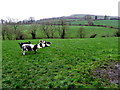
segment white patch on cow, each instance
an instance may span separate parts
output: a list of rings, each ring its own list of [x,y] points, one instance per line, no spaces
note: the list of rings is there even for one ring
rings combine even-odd
[[[37,48],[43,48],[41,47],[40,47],[39,43],[37,46]]]
[[[32,44],[23,44],[22,47],[24,47],[28,45],[29,46],[32,48],[35,46]]]
[[[45,44],[42,44],[42,47],[45,47]]]
[[[49,47],[51,45],[49,44],[45,44]]]
[[[43,45],[41,47],[40,42],[38,45],[37,43],[37,48],[41,48],[45,47],[45,44],[41,43]]]

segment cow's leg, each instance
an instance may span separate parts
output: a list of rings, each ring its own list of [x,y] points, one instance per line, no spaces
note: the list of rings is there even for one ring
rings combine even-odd
[[[26,47],[23,47],[22,50],[22,54],[25,55]]]
[[[36,50],[34,50],[34,54],[36,54]]]
[[[37,49],[35,48],[33,48],[34,52],[35,55],[37,51]]]
[[[25,55],[25,51],[24,50],[22,54]]]
[[[37,51],[37,44],[33,47],[34,53],[35,55]]]

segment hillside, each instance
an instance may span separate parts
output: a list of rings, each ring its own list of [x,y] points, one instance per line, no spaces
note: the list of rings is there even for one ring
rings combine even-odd
[[[74,14],[69,17],[77,17],[84,18],[86,16],[91,16],[94,20],[97,15],[97,19],[104,19],[106,15],[98,15],[86,14]],[[116,16],[107,16],[109,21],[109,19],[118,19],[118,17]]]
[[[96,20],[104,20],[105,18],[105,16],[108,17],[105,19],[109,20],[118,20],[118,17],[116,16],[110,16],[102,15],[98,15],[86,14],[75,14],[68,16],[56,17],[50,18],[46,18],[38,20],[36,21],[41,21],[50,20],[54,20],[62,18],[65,19],[71,19],[69,20],[73,19],[72,20],[74,19],[85,20],[85,16],[89,16],[93,18],[91,19],[95,19],[96,17]]]
[[[74,15],[59,17],[49,18],[41,19],[36,21],[37,23],[48,22],[54,24],[59,24],[59,20],[62,19],[64,19],[65,22],[70,25],[82,25],[80,24],[84,25],[87,24],[87,19],[85,18],[90,18],[92,21],[94,25],[101,25],[114,27],[118,27],[118,17],[117,16],[113,16],[99,15],[84,14],[72,14]]]

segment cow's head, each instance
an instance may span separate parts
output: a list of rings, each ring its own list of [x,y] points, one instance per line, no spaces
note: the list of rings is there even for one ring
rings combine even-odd
[[[39,40],[40,43],[46,45],[43,47],[49,47],[51,45],[49,44],[53,44],[51,42],[47,42],[43,40]]]
[[[50,42],[46,42],[45,45],[45,47],[49,47],[52,43]]]

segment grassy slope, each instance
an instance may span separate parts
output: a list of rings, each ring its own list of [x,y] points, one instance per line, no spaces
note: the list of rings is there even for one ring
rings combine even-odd
[[[3,87],[30,87],[37,88],[41,87],[44,88],[53,87],[57,87],[66,88],[72,86],[84,88],[89,88],[108,87],[112,87],[112,88],[116,87],[116,85],[112,85],[107,82],[107,80],[103,79],[97,78],[93,76],[94,72],[93,72],[96,67],[102,67],[104,70],[105,66],[102,64],[108,64],[109,61],[117,61],[117,56],[118,50],[117,52],[118,46],[118,39],[116,38],[95,38],[93,39],[87,38],[83,39],[47,39],[47,41],[49,41],[53,43],[50,47],[39,49],[36,55],[33,54],[33,52],[27,52],[27,56],[22,56],[21,50],[18,45],[17,43],[21,41],[3,41]],[[30,40],[31,42],[36,43],[39,41],[37,40]]]

